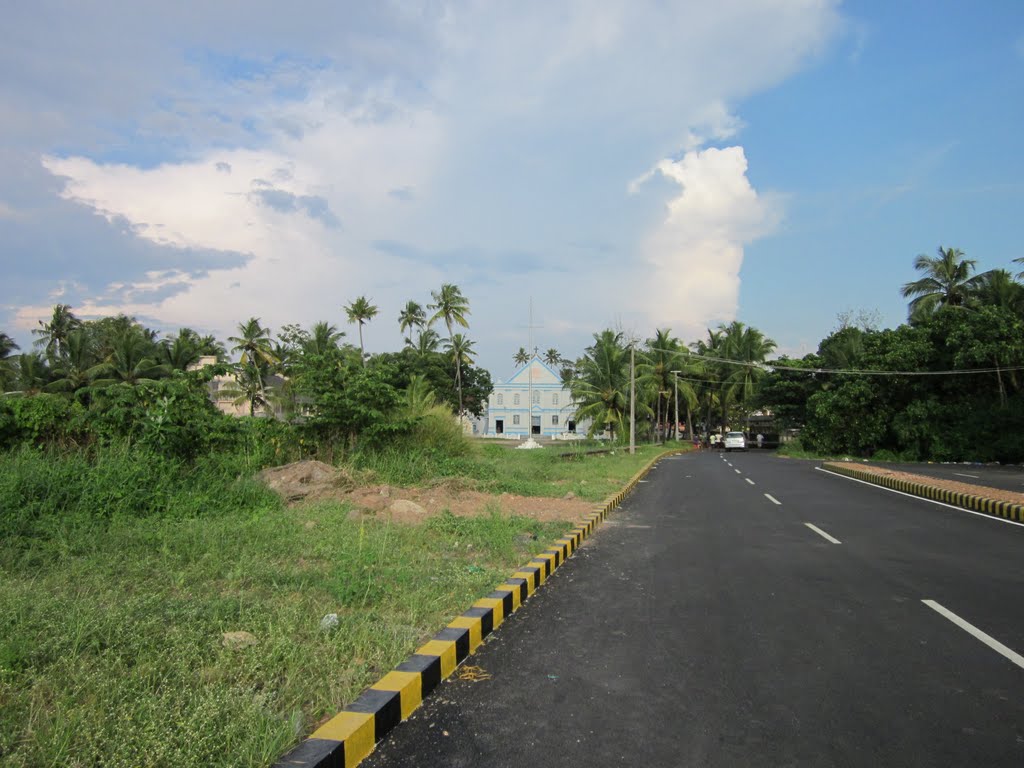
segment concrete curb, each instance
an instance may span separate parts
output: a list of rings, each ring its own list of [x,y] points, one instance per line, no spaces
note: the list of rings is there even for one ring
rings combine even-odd
[[[822,465],[823,469],[856,479],[924,498],[942,502],[971,510],[1014,521],[1024,521],[1024,506],[1004,501],[1000,501],[981,495],[956,492],[923,482],[916,482],[879,475],[865,471],[858,467],[835,462],[827,462]]]
[[[502,621],[516,611],[583,542],[649,471],[656,463],[669,456],[687,453],[691,449],[671,449],[656,456],[632,477],[622,489],[594,507],[568,534],[515,572],[493,592],[474,603],[471,608],[456,618],[406,660],[367,689],[342,711],[274,763],[274,768],[353,768],[373,751],[376,744],[393,728],[412,714],[427,696],[463,662]]]

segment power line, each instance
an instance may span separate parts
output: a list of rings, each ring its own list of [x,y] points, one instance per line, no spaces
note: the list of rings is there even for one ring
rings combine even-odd
[[[735,360],[699,354],[683,349],[672,350],[668,349],[650,348],[655,351],[684,355],[689,358],[694,358],[724,364],[754,368],[769,373],[777,371],[786,371],[818,374],[864,376],[926,376],[949,375],[967,375],[1006,372],[1024,370],[1024,366],[1016,366],[930,371],[909,371],[887,370],[811,368],[747,361]]]

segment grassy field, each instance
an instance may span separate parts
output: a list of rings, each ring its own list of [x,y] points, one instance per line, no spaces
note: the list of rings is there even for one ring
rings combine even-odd
[[[324,504],[289,508],[247,476],[251,466],[221,458],[186,466],[136,452],[111,450],[89,460],[25,451],[0,457],[0,762],[5,766],[265,766],[329,714],[333,714],[445,624],[569,526],[485,513],[474,519],[442,514],[419,526],[349,520],[344,504]],[[482,490],[561,496],[568,490],[596,501],[622,485],[657,449],[565,460],[552,451],[508,451],[483,448],[457,460],[423,456],[411,472],[393,456],[378,457],[362,470],[392,482],[459,476]],[[223,646],[223,632],[249,631],[257,642],[243,649]],[[322,616],[337,613],[337,627],[321,630]]]

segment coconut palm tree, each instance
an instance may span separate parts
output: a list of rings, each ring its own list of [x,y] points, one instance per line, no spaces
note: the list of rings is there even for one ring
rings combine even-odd
[[[474,343],[462,334],[456,332],[446,343],[445,350],[451,357],[454,364],[459,407],[459,417],[463,414],[463,403],[461,370],[463,365],[471,365],[475,357]]]
[[[340,341],[345,336],[345,332],[341,331],[335,326],[325,321],[321,321],[314,324],[307,338],[303,344],[303,352],[307,354],[326,354],[337,349]]]
[[[271,352],[272,339],[270,329],[261,327],[259,318],[253,317],[238,326],[239,336],[228,337],[228,341],[235,345],[231,351],[240,353],[239,366],[243,368],[252,368],[249,381],[258,385],[261,399],[266,401],[266,392],[263,380],[264,367],[268,368],[277,364],[280,360]]]
[[[39,328],[32,331],[33,335],[39,337],[35,343],[38,348],[42,349],[47,359],[51,361],[57,360],[64,354],[68,336],[73,331],[81,327],[83,323],[72,313],[70,305],[58,304],[53,307],[50,322],[39,321]]]
[[[976,303],[982,305],[996,306],[1010,310],[1019,316],[1024,315],[1024,285],[1016,281],[1009,271],[1002,269],[993,269],[978,276],[978,286],[973,298]]]
[[[437,352],[440,346],[440,337],[438,333],[430,328],[424,328],[418,336],[415,352],[418,357],[424,357],[430,354]]]
[[[427,309],[435,312],[428,322],[432,324],[436,320],[443,319],[447,327],[449,340],[453,335],[453,325],[469,328],[466,318],[470,313],[468,300],[462,293],[457,285],[447,283],[442,285],[440,290],[431,292],[433,303],[428,305]]]
[[[344,308],[350,323],[357,323],[359,331],[361,359],[365,367],[365,352],[363,342],[363,325],[378,314],[378,307],[372,304],[371,301],[364,296],[360,296]]]
[[[588,434],[589,438],[601,430],[609,430],[613,438],[627,429],[626,418],[628,407],[629,369],[629,353],[623,342],[622,333],[608,329],[594,335],[594,344],[587,348],[584,355],[577,361],[575,375],[569,388],[577,407],[575,418],[579,420],[590,418],[592,423]]]
[[[398,318],[400,327],[400,332],[404,334],[406,331],[410,331],[410,335],[405,338],[405,344],[410,347],[414,346],[411,331],[414,328],[419,329],[421,335],[424,328],[426,326],[427,320],[425,311],[421,305],[414,301],[410,300],[401,311]]]
[[[942,307],[965,307],[980,284],[979,276],[972,276],[976,261],[963,258],[964,254],[960,249],[939,246],[936,257],[919,254],[914,261],[914,268],[925,275],[919,279],[905,284],[900,291],[905,298],[914,297],[909,304],[909,316],[911,321],[921,320]]]
[[[524,347],[520,347],[518,351],[514,354],[513,359],[515,364],[521,366],[529,362],[530,358],[530,355]]]
[[[728,394],[743,407],[754,393],[755,385],[766,373],[764,362],[776,347],[776,342],[754,328],[746,326],[737,320],[723,328],[724,332],[723,352],[727,359],[737,361],[738,365],[733,365],[726,378]]]
[[[140,384],[152,383],[170,372],[169,366],[160,364],[151,356],[152,342],[139,326],[131,326],[113,343],[111,352],[107,359],[89,369],[87,373],[94,386],[108,386],[121,383],[133,386]]]
[[[255,417],[257,409],[269,416],[274,415],[274,406],[279,400],[279,394],[272,389],[266,389],[264,382],[264,376],[270,371],[266,363],[256,367],[248,365],[239,366],[235,374],[234,382],[222,387],[220,391],[221,395],[232,399],[232,404],[236,406],[248,404],[250,417]]]
[[[663,403],[666,418],[673,402],[674,386],[673,370],[678,370],[681,364],[682,344],[679,339],[672,337],[671,329],[656,329],[655,337],[646,340],[646,348],[640,355],[640,360],[637,366],[637,376],[640,387],[656,400],[656,423],[661,430]]]
[[[90,370],[96,365],[96,358],[91,336],[82,329],[77,329],[69,334],[66,344],[66,353],[52,371],[57,378],[46,386],[46,391],[56,391],[75,392],[90,384]]]
[[[159,346],[162,354],[162,362],[174,370],[185,371],[191,365],[199,361],[201,355],[200,348],[200,338],[196,332],[189,328],[181,328],[176,336],[172,338],[166,338],[161,341]]]
[[[0,333],[0,360],[6,359],[13,350],[20,349],[19,345],[16,344],[12,338],[5,333]]]
[[[23,353],[11,359],[12,365],[13,392],[6,392],[5,394],[33,395],[41,391],[48,381],[50,374],[45,361],[38,353]]]
[[[553,348],[549,348],[544,354],[543,359],[546,364],[551,367],[557,367],[561,362],[561,356],[557,349]]]

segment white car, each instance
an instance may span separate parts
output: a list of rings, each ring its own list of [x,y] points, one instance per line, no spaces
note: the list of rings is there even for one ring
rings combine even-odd
[[[734,450],[741,450],[746,451],[747,449],[745,435],[741,432],[729,432],[725,434],[724,443],[724,447],[727,452]]]

